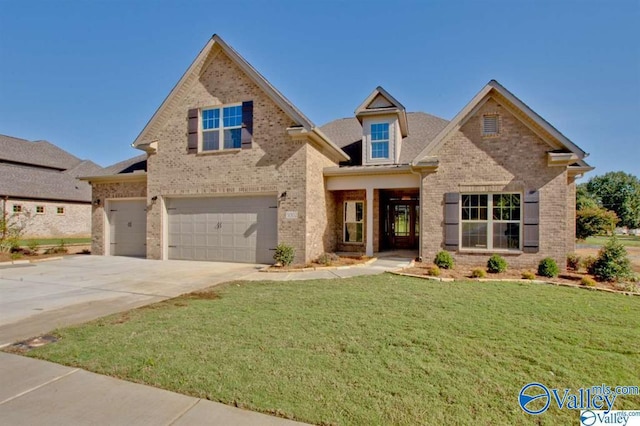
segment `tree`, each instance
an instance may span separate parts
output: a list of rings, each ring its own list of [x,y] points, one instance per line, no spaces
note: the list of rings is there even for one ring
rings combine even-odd
[[[6,211],[6,207],[3,207],[3,210],[0,214],[0,253],[5,252],[9,252],[14,248],[18,247],[18,243],[26,228],[31,218],[30,212],[19,212],[10,214]]]
[[[594,208],[598,207],[598,203],[596,199],[592,194],[590,194],[587,188],[586,183],[583,183],[576,186],[576,210],[581,210],[585,208]]]
[[[618,219],[615,212],[607,210],[597,206],[593,207],[586,207],[576,212],[576,238],[583,240],[590,236],[611,233],[614,229]]]
[[[619,225],[627,227],[631,229],[640,228],[640,179],[634,175],[619,171],[620,172],[610,172],[603,175],[592,178],[586,185],[586,191],[598,200],[599,205],[606,209],[614,211],[620,220]]]

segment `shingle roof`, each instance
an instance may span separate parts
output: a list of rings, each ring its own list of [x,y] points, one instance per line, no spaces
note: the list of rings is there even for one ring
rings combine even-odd
[[[147,154],[143,154],[138,156],[125,160],[104,168],[99,171],[99,172],[91,174],[84,174],[85,177],[105,176],[128,173],[132,173],[136,171],[147,171]]]
[[[5,196],[22,198],[90,202],[91,200],[91,189],[88,183],[77,180],[73,174],[60,172],[55,170],[51,170],[26,166],[0,163],[0,195]]]
[[[46,141],[38,141],[32,142],[22,139],[4,135],[0,135],[0,161],[27,164],[61,170],[69,169],[79,164],[82,160]]]
[[[408,125],[408,136],[403,139],[401,147],[400,160],[400,164],[408,164],[427,146],[448,123],[448,121],[423,112],[414,112],[412,113],[407,113]],[[324,125],[320,128],[330,139],[351,156],[351,160],[350,165],[361,165],[362,133],[363,135],[362,127],[356,117],[335,120]]]

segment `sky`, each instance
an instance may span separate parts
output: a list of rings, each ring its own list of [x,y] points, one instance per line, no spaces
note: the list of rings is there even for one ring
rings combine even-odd
[[[77,156],[105,166],[143,153],[130,145],[212,35],[217,33],[317,125],[354,114],[354,110],[378,84],[384,87],[410,111],[422,111],[451,120],[489,80],[494,78],[589,154],[587,161],[597,169],[587,177],[620,170],[640,176],[640,0],[340,1],[208,1],[94,0],[78,1],[0,0],[0,133],[30,140],[46,139]]]

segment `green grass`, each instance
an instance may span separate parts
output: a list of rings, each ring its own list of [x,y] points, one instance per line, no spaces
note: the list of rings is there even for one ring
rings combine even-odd
[[[287,282],[231,283],[215,289],[214,298],[202,296],[182,297],[57,332],[61,340],[28,353],[32,356],[174,391],[313,423],[373,425],[382,424],[578,424],[579,411],[553,408],[539,416],[524,415],[517,402],[518,391],[528,382],[539,381],[550,387],[575,389],[604,383],[608,385],[637,385],[640,360],[640,298],[535,284],[476,282],[441,283],[386,274],[348,279]],[[640,397],[620,396],[613,407],[617,409],[638,409]]]
[[[64,244],[91,244],[91,238],[48,238],[46,239],[24,239],[19,241],[19,246],[28,246],[29,242],[34,241],[40,246],[47,245],[59,245],[61,241],[64,241]]]
[[[622,243],[625,247],[640,247],[640,237],[631,235],[626,236],[622,235],[617,237]],[[585,240],[585,244],[596,245],[602,246],[608,241],[610,237],[604,236],[595,236],[593,237],[589,237]]]

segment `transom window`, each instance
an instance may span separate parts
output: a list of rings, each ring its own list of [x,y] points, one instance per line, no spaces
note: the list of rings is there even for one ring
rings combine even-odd
[[[363,243],[364,208],[364,201],[345,201],[344,206],[344,243]]]
[[[231,106],[216,108],[202,110],[202,151],[212,151],[224,149],[241,149],[242,117],[242,105]]]
[[[383,159],[389,158],[389,123],[377,123],[371,125],[371,159],[385,158]]]
[[[500,130],[499,127],[499,116],[496,114],[492,114],[490,115],[484,115],[482,125],[482,132],[483,136],[493,136],[498,135]]]
[[[505,250],[521,250],[521,224],[522,220],[521,207],[521,195],[512,193],[501,193],[499,194],[462,194],[461,211],[461,247],[468,249]]]

